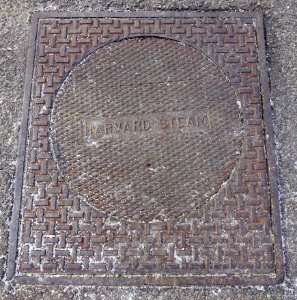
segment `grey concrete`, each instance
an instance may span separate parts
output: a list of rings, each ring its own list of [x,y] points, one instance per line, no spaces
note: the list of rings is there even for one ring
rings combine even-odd
[[[0,235],[0,275],[2,279],[0,286],[0,299],[183,299],[297,299],[297,203],[297,78],[297,21],[297,0],[204,0],[179,0],[175,1],[163,0],[128,0],[108,1],[84,0],[76,1],[58,0],[54,1],[36,0],[0,0],[0,105]],[[277,141],[277,145],[279,169],[279,187],[282,206],[282,224],[286,263],[286,278],[284,283],[273,287],[207,287],[177,288],[137,287],[121,288],[95,287],[41,287],[12,285],[5,281],[4,272],[6,264],[7,246],[7,240],[9,229],[9,218],[13,200],[14,178],[23,93],[25,68],[28,34],[31,13],[38,11],[83,11],[143,9],[148,10],[167,9],[250,11],[261,7],[265,16],[265,25],[271,85],[271,101],[275,118],[274,122]]]

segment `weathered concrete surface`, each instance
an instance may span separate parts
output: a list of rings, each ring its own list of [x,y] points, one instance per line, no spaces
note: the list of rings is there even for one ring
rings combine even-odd
[[[296,0],[205,0],[182,0],[178,1],[154,0],[143,1],[139,0],[105,1],[85,0],[77,1],[59,0],[55,1],[33,0],[0,0],[0,54],[0,154],[0,273],[2,280],[0,287],[0,299],[182,299],[297,299],[297,249],[296,245],[297,235],[297,119],[297,49],[296,45],[297,35],[297,4]],[[211,10],[250,11],[257,8],[263,9],[265,17],[265,25],[271,84],[271,98],[275,119],[275,127],[279,164],[279,186],[283,212],[282,223],[286,262],[286,278],[283,284],[273,287],[214,287],[168,288],[146,287],[139,288],[77,287],[55,287],[13,286],[5,281],[4,274],[7,249],[7,240],[9,229],[9,218],[13,199],[14,177],[23,92],[28,34],[31,13],[38,11],[88,11],[111,10],[128,10],[137,9],[154,10],[158,9],[167,10],[179,9],[190,10]]]

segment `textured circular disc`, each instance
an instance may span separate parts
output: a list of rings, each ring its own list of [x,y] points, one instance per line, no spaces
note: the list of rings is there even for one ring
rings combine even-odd
[[[107,214],[130,220],[145,222],[172,219],[200,207],[205,201],[218,192],[224,183],[230,176],[240,153],[242,124],[238,99],[225,75],[219,67],[201,52],[194,48],[172,40],[151,37],[125,40],[112,43],[96,50],[72,70],[56,96],[51,122],[53,150],[59,169],[73,191],[82,196],[93,206]]]

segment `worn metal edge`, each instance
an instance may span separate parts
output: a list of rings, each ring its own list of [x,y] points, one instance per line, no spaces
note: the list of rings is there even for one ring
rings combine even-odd
[[[110,276],[98,276],[88,277],[79,275],[70,277],[70,276],[57,275],[50,277],[50,273],[48,276],[39,275],[38,277],[28,276],[18,276],[14,278],[14,283],[18,284],[37,285],[79,285],[124,286],[199,286],[208,286],[218,285],[222,286],[226,285],[233,286],[237,285],[248,286],[252,286],[269,285],[278,283],[278,277],[269,275],[247,276],[242,275],[236,276],[227,275],[223,276],[207,275],[209,276],[184,276],[180,277],[168,276],[132,276],[126,275],[114,277]]]
[[[108,17],[117,18],[121,18],[125,17],[127,18],[132,17],[136,18],[153,17],[167,17],[180,18],[203,17],[234,17],[247,18],[256,17],[256,13],[248,11],[247,12],[211,11],[204,12],[202,11],[183,11],[185,10],[177,11],[167,11],[153,10],[149,11],[137,10],[132,11],[109,11],[87,12],[37,12],[33,14],[34,17],[39,19],[48,18],[82,18],[93,17],[110,18]]]
[[[23,174],[26,156],[27,132],[29,112],[31,93],[33,71],[34,69],[34,61],[35,53],[38,18],[32,18],[31,28],[29,32],[27,51],[27,62],[26,67],[24,91],[22,111],[22,117],[19,135],[15,178],[15,185],[13,203],[10,222],[8,246],[7,265],[5,277],[6,280],[10,280],[14,276],[16,265],[18,238],[19,229],[20,211],[22,199],[23,178]]]
[[[285,275],[283,254],[281,232],[280,205],[277,181],[277,171],[275,142],[272,117],[272,111],[270,103],[270,92],[268,70],[266,58],[265,42],[263,13],[261,11],[257,11],[256,18],[257,41],[258,49],[258,61],[260,69],[260,79],[262,98],[263,114],[265,135],[264,140],[266,143],[267,167],[268,171],[270,192],[271,218],[272,226],[274,237],[274,246],[276,283],[280,283],[283,282]]]

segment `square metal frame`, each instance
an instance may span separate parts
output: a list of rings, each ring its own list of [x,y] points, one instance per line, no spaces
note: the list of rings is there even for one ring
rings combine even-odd
[[[269,82],[266,62],[264,33],[262,12],[246,12],[242,13],[234,12],[149,12],[137,11],[135,12],[108,12],[86,13],[35,13],[32,19],[32,27],[29,41],[23,111],[18,150],[18,156],[16,170],[14,198],[10,227],[8,260],[7,264],[6,279],[17,283],[46,285],[51,284],[84,285],[160,285],[167,286],[178,285],[182,286],[191,285],[261,285],[276,284],[282,282],[284,278],[283,257],[281,242],[280,215],[276,171],[276,160],[269,90]],[[133,18],[139,18],[219,18],[223,17],[238,18],[250,18],[255,20],[255,27],[257,35],[257,45],[258,65],[260,69],[260,78],[265,136],[266,155],[271,199],[271,221],[274,240],[274,272],[269,274],[226,275],[220,274],[190,275],[173,275],[157,277],[152,275],[126,276],[101,276],[93,275],[87,276],[55,274],[46,273],[28,274],[16,272],[17,262],[20,258],[18,248],[21,242],[20,232],[21,210],[23,203],[23,194],[24,172],[26,163],[29,115],[31,101],[32,85],[38,28],[39,21],[44,19],[77,18]]]

